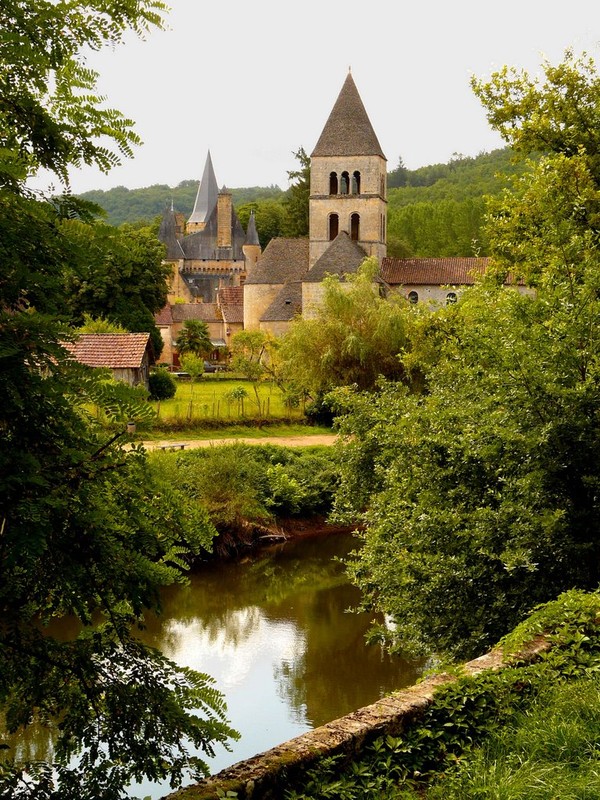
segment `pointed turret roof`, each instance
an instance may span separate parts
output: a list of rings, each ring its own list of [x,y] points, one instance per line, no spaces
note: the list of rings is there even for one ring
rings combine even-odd
[[[254,212],[252,209],[248,223],[246,236],[245,243],[247,245],[260,245],[260,244],[256,228],[255,217]]]
[[[321,156],[377,155],[385,158],[380,144],[374,131],[351,74],[349,71],[342,88],[318,141],[310,157]]]
[[[201,223],[206,222],[216,205],[219,192],[210,154],[210,150],[207,155],[203,176],[199,186],[195,202],[194,208],[188,222],[193,223]]]

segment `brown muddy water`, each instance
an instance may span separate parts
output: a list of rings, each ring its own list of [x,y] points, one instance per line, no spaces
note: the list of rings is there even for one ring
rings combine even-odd
[[[229,723],[241,734],[239,741],[231,743],[231,753],[221,747],[208,763],[213,773],[363,706],[392,691],[414,683],[422,673],[423,663],[390,656],[378,645],[366,645],[365,638],[374,616],[347,611],[358,603],[359,592],[349,584],[339,560],[358,544],[351,534],[330,533],[296,539],[272,546],[240,561],[214,563],[195,570],[188,585],[171,587],[163,593],[163,615],[149,619],[142,638],[179,664],[211,675],[226,699]],[[169,792],[169,786],[146,783],[130,787],[132,796],[158,798]],[[73,626],[65,619],[65,633]]]

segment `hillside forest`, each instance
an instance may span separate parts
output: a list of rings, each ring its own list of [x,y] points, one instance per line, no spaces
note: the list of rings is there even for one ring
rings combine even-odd
[[[396,167],[388,173],[388,254],[397,257],[439,257],[489,255],[489,242],[484,230],[485,196],[497,196],[508,186],[510,177],[522,173],[525,168],[523,159],[516,158],[512,150],[508,147],[472,157],[455,154],[447,164],[436,164],[408,170],[400,157]],[[298,167],[289,171],[290,186],[286,191],[277,186],[230,189],[235,208],[242,224],[246,227],[251,210],[255,212],[257,230],[263,249],[272,237],[308,235],[308,174],[309,160],[302,147],[291,156],[297,159]],[[133,190],[120,186],[106,191],[90,191],[81,195],[82,199],[100,206],[105,211],[107,223],[117,226],[127,223],[137,226],[156,224],[165,206],[172,205],[187,216],[191,213],[198,187],[198,179],[188,179],[173,187],[159,184]]]

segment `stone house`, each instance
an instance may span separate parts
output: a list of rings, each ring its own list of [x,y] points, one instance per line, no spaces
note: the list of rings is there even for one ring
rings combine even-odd
[[[475,281],[485,273],[490,259],[483,257],[413,258],[405,259],[387,257],[382,260],[380,272],[381,281],[389,288],[401,292],[410,302],[431,305],[443,305],[456,302],[464,288],[474,285]],[[520,282],[516,282],[509,276],[504,284],[512,286],[522,293],[532,292]]]
[[[79,334],[77,339],[73,342],[64,342],[64,347],[76,361],[90,367],[97,368],[107,368],[111,370],[114,378],[133,386],[141,384],[148,388],[149,369],[154,357],[150,336],[148,333],[98,333],[96,334]]]

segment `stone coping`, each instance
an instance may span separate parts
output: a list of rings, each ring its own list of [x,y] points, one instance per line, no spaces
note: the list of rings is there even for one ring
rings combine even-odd
[[[200,782],[167,795],[164,800],[218,800],[229,792],[235,792],[240,800],[279,800],[282,788],[290,782],[295,782],[302,773],[321,758],[338,754],[357,755],[365,745],[382,736],[388,735],[397,736],[415,720],[421,717],[430,704],[438,687],[456,680],[456,675],[441,673],[427,678],[419,683],[385,697],[372,704],[303,734],[249,759],[239,762]],[[496,648],[490,652],[464,664],[461,670],[461,675],[476,675],[486,670],[496,670],[507,665],[501,649]],[[538,636],[516,656],[520,659],[530,661],[549,646],[545,637]]]

